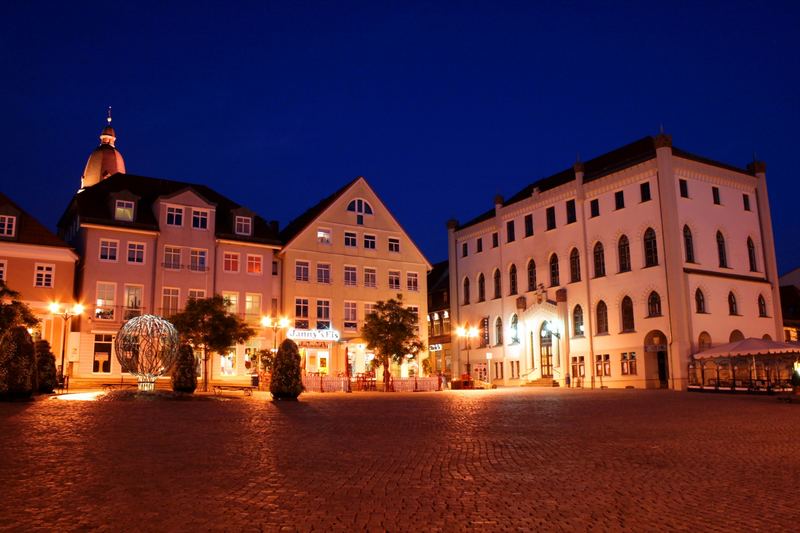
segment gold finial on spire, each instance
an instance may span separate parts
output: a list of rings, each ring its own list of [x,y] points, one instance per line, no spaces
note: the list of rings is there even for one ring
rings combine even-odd
[[[109,126],[111,125],[112,121],[112,108],[109,104],[107,112],[107,122]]]

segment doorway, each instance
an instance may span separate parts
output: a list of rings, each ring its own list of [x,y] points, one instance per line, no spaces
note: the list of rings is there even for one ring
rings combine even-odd
[[[668,377],[669,379],[668,371],[667,352],[662,350],[657,352],[657,363],[659,383],[661,388],[668,388]]]
[[[553,378],[552,344],[552,334],[550,330],[546,328],[543,323],[540,334],[540,347],[541,369],[541,378]]]

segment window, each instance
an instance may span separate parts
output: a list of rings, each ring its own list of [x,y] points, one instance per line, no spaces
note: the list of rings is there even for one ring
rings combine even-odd
[[[208,218],[209,214],[208,211],[202,210],[192,210],[192,228],[204,230],[208,229]]]
[[[580,337],[584,336],[584,326],[583,311],[581,305],[575,305],[573,312],[573,337]]]
[[[389,288],[395,290],[400,290],[400,271],[388,271],[389,284]]]
[[[556,224],[555,207],[551,206],[546,209],[546,228],[548,231],[556,228]]]
[[[624,191],[616,191],[615,194],[615,209],[618,210],[622,209],[625,207],[624,196]]]
[[[463,283],[463,301],[464,305],[466,305],[470,304],[470,287],[469,280],[468,278],[464,278]]]
[[[610,364],[610,354],[596,354],[596,366],[595,370],[598,377],[611,377]]]
[[[525,236],[528,237],[532,236],[534,234],[533,221],[533,214],[527,214],[524,218],[524,222]]]
[[[223,268],[224,272],[235,273],[239,272],[239,253],[229,252],[224,252],[223,257]],[[306,280],[307,282],[307,275]]]
[[[219,354],[220,368],[220,375],[225,376],[232,376],[236,375],[236,364],[237,360],[235,347],[230,347]]]
[[[349,330],[356,330],[358,326],[357,319],[357,302],[344,302],[344,329]]]
[[[228,312],[234,314],[238,313],[239,308],[238,305],[239,292],[225,292],[225,290],[222,294]]]
[[[16,220],[16,216],[0,215],[0,236],[7,237],[13,237],[15,234]]]
[[[477,238],[476,241],[476,253],[481,253],[483,250],[482,242],[482,238]]]
[[[6,272],[7,264],[6,260],[0,260],[0,281],[6,281]]]
[[[570,224],[576,222],[576,205],[574,199],[571,199],[566,202],[566,218],[567,224]]]
[[[142,314],[143,290],[143,286],[127,285],[125,286],[124,301],[124,307],[125,305],[123,320],[128,320]]]
[[[295,328],[304,329],[308,329],[309,325],[309,300],[306,298],[295,298]]]
[[[695,262],[694,250],[693,245],[693,238],[692,233],[688,225],[685,225],[683,229],[683,235],[685,254],[686,262],[691,263]]]
[[[763,295],[759,295],[758,298],[758,307],[759,317],[766,317],[768,316],[767,311],[767,306],[766,301]]]
[[[376,249],[376,236],[372,235],[364,235],[364,247],[365,249],[374,250]]]
[[[648,301],[648,317],[657,317],[662,315],[661,305],[661,301],[660,297],[658,293],[653,291],[649,294]]]
[[[490,345],[490,335],[489,318],[490,317],[486,316],[481,319],[480,323],[479,334],[480,342],[479,347],[485,347]]]
[[[356,233],[350,232],[345,232],[344,239],[344,243],[345,247],[353,247],[353,248],[357,247],[357,238]]]
[[[650,201],[651,199],[650,182],[645,182],[640,184],[640,195],[642,203]]]
[[[719,267],[722,268],[728,268],[725,241],[724,237],[720,231],[717,231],[716,236],[717,249],[718,253]]]
[[[412,272],[407,272],[407,290],[415,292],[419,291],[418,273]]]
[[[199,249],[194,249],[190,251],[190,263],[189,270],[199,272],[203,272],[207,270],[207,251]]]
[[[324,263],[317,263],[317,270],[316,274],[317,278],[317,283],[327,284],[331,283],[331,265]],[[347,272],[347,267],[345,267],[345,272]],[[354,268],[353,266],[349,268]]]
[[[710,335],[706,331],[701,332],[698,338],[698,351],[703,351],[712,347],[712,343]]]
[[[115,241],[102,239],[100,240],[99,255],[99,259],[102,261],[109,261],[113,262],[117,261],[118,241]]]
[[[592,218],[600,216],[599,199],[592,199],[590,202],[590,215]]]
[[[679,179],[679,182],[680,196],[684,198],[689,198],[688,189],[688,184],[686,180],[684,179]]]
[[[528,291],[533,291],[537,290],[536,270],[536,266],[534,260],[532,259],[528,261],[527,267]]]
[[[353,266],[344,266],[344,284],[347,286],[357,286],[357,267]]]
[[[571,356],[571,378],[581,378],[585,376],[585,356]]]
[[[644,239],[645,266],[649,267],[658,265],[658,257],[656,236],[655,231],[651,228],[649,228],[645,232]]]
[[[511,374],[510,379],[519,379],[520,373],[520,364],[519,360],[515,361],[511,360],[513,361],[509,361],[510,371]]]
[[[397,238],[389,238],[388,241],[388,248],[389,252],[399,253],[400,251],[400,240]]]
[[[204,299],[205,297],[205,290],[201,289],[188,289],[187,299],[191,300]]]
[[[95,373],[111,373],[111,361],[113,337],[112,334],[94,334],[94,344],[93,371]]]
[[[164,253],[164,267],[171,269],[181,269],[181,249],[177,247],[165,246]]]
[[[495,321],[495,346],[499,346],[503,344],[503,326],[501,317],[497,317]]]
[[[514,242],[515,238],[515,224],[513,220],[511,220],[506,222],[507,242],[509,243]]]
[[[624,375],[637,375],[636,352],[621,353],[621,373]]]
[[[279,273],[279,268],[278,261],[272,261],[272,274],[273,276],[277,276]]]
[[[501,274],[499,269],[495,269],[493,275],[494,299],[502,297],[502,289]]]
[[[604,301],[600,300],[597,305],[596,310],[597,334],[608,334],[608,317],[607,306]]]
[[[633,332],[635,329],[634,319],[633,304],[631,298],[625,295],[621,303],[622,327],[622,332]]]
[[[309,271],[310,269],[308,261],[296,261],[295,266],[295,277],[296,281],[309,281]]]
[[[115,316],[115,306],[116,284],[105,282],[97,282],[96,286],[95,303],[95,309],[94,318],[101,320],[113,320]]]
[[[317,242],[321,244],[325,244],[327,245],[331,244],[331,230],[327,229],[317,229]]]
[[[570,254],[570,282],[578,282],[581,280],[580,267],[580,257],[577,248],[573,248]]]
[[[35,266],[34,286],[40,288],[52,288],[54,285],[54,277],[55,265],[51,264],[37,264]]]
[[[247,274],[261,275],[263,272],[263,257],[260,255],[255,255],[247,254]]]
[[[145,255],[145,243],[140,243],[128,242],[127,258],[127,262],[134,264],[143,264]]]
[[[712,193],[713,203],[716,205],[720,205],[720,192],[718,187],[712,187]]]
[[[604,252],[604,248],[601,242],[597,242],[595,245],[593,250],[594,268],[595,277],[597,278],[605,276],[605,267]]]
[[[629,242],[627,236],[623,235],[618,239],[618,251],[619,273],[631,271],[631,264]]]
[[[749,211],[751,210],[750,205],[750,198],[748,194],[744,194],[742,195],[743,203],[743,207],[745,211]]]
[[[560,285],[559,272],[558,258],[556,254],[553,254],[550,258],[549,264],[550,268],[550,285],[553,287]]]
[[[747,243],[747,248],[749,264],[749,268],[751,272],[756,272],[758,271],[756,255],[756,250],[755,245],[752,239],[748,236]]]
[[[316,327],[318,329],[330,329],[331,325],[330,318],[330,300],[317,300],[316,304],[317,310],[316,318],[317,316]]]
[[[359,225],[363,225],[364,221],[364,215],[372,215],[373,211],[371,206],[366,200],[360,199],[355,199],[350,202],[347,207],[347,211],[356,213],[356,223]]]
[[[738,315],[738,310],[737,301],[735,296],[733,292],[729,292],[728,299],[729,315],[733,316]]]
[[[519,336],[519,323],[517,313],[512,314],[510,322],[510,337],[511,335],[510,343],[511,345],[519,344],[520,341]]]
[[[235,233],[238,235],[243,235],[248,236],[252,234],[252,218],[243,216],[235,216]]]
[[[377,276],[376,269],[369,267],[364,267],[364,286],[374,288],[377,286]]]
[[[517,270],[516,265],[512,264],[509,270],[509,295],[516,295],[518,292],[517,274]]]
[[[166,221],[167,225],[179,227],[182,226],[183,212],[183,208],[179,207],[167,207],[167,216]]]
[[[494,232],[492,235],[492,246],[493,248],[497,248],[499,245],[499,236],[497,232]]]
[[[249,322],[254,322],[260,319],[261,311],[262,295],[257,293],[245,293],[245,319]]]
[[[116,200],[115,205],[115,220],[124,221],[133,221],[134,217],[134,202],[130,201],[122,200]]]
[[[365,319],[370,315],[375,313],[375,310],[376,304],[372,303],[364,303],[364,313]]]
[[[700,314],[706,313],[706,308],[704,295],[702,291],[698,288],[695,292],[695,300],[696,312]]]
[[[477,302],[481,302],[485,301],[485,278],[483,273],[478,274],[477,287],[478,285]]]
[[[467,257],[468,255],[468,244],[469,243],[465,242],[463,243],[462,244],[462,257]]]

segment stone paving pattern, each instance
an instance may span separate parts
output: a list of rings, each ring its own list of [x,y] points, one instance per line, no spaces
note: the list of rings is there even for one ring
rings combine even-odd
[[[222,401],[127,401],[73,402],[44,400],[20,404],[0,404],[0,530],[19,531],[295,531],[548,531],[797,530],[800,513],[800,405],[779,403],[775,397],[737,396],[655,391],[504,390],[425,393],[305,394],[298,403],[274,403],[263,397]]]

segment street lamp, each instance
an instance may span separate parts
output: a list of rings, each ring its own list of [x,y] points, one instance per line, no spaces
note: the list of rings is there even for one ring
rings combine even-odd
[[[265,316],[261,318],[261,323],[262,327],[267,328],[271,328],[273,331],[273,353],[277,351],[277,338],[279,329],[287,329],[290,323],[289,319],[285,317],[275,318],[269,316]]]
[[[49,306],[50,313],[56,316],[60,316],[63,321],[62,343],[61,350],[60,380],[63,384],[64,378],[65,353],[67,325],[73,316],[81,315],[84,310],[84,306],[78,303],[73,305],[72,309],[67,309],[66,306],[62,312],[61,309],[61,304],[53,301]]]
[[[465,338],[467,355],[466,373],[471,377],[470,351],[471,347],[471,339],[478,337],[478,329],[474,327],[465,327],[459,326],[456,330],[456,335],[461,338]]]

